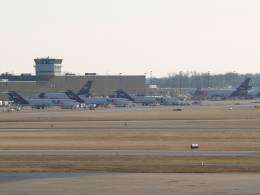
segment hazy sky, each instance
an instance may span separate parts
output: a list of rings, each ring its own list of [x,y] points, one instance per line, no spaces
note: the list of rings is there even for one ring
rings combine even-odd
[[[152,71],[155,76],[165,76],[169,73],[184,70],[208,71],[218,73],[233,71],[244,73],[249,72],[260,72],[260,0],[255,0],[0,0],[0,72],[10,72],[14,73],[29,72],[34,73],[33,64],[33,58],[49,56],[64,58],[64,71],[82,74],[86,72],[96,72],[100,74],[143,74]]]

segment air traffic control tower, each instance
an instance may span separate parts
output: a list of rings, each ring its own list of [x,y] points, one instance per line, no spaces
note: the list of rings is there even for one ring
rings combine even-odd
[[[62,59],[57,59],[48,57],[46,58],[38,58],[34,59],[35,65],[36,76],[61,76],[62,74],[61,70],[62,66]]]

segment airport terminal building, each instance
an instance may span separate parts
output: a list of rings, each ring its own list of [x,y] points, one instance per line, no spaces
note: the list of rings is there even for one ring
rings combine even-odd
[[[35,65],[35,75],[28,74],[14,75],[6,73],[0,74],[0,92],[15,91],[23,95],[29,96],[41,92],[62,92],[67,90],[71,90],[77,92],[87,81],[92,80],[93,84],[90,93],[96,96],[105,96],[112,95],[115,90],[119,89],[123,89],[129,93],[138,94],[142,95],[145,94],[145,75],[97,75],[94,73],[86,73],[82,76],[71,74],[62,74],[62,59],[58,59],[52,58],[46,57],[48,58],[38,58],[34,59]]]

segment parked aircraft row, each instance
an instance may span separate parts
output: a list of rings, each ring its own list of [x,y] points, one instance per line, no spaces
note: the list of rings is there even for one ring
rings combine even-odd
[[[61,93],[45,93],[35,94],[34,96],[28,97],[23,96],[14,91],[10,91],[6,93],[9,95],[9,99],[15,103],[16,104],[23,106],[30,106],[34,108],[40,108],[44,109],[46,107],[56,106],[64,108],[71,108],[76,107],[80,104],[78,103],[84,103],[71,98],[69,97],[75,93],[68,91]],[[88,88],[87,84],[85,85],[84,85],[80,91],[80,92],[84,92],[84,91],[88,92]]]
[[[93,105],[98,106],[106,106],[112,104],[116,106],[130,106],[136,104],[148,105],[165,104],[178,105],[178,99],[174,97],[150,96],[142,96],[130,95],[126,92],[122,90],[116,90],[114,96],[106,97],[94,97],[90,96],[90,91],[93,81],[89,81],[76,93],[70,90],[63,92],[52,92],[42,93],[36,94],[30,97],[25,97],[21,95],[14,91],[11,91],[7,93],[12,101],[17,104],[24,106],[29,106],[37,108],[43,108],[53,106],[59,106],[65,108],[71,108],[75,107],[79,104],[83,104],[91,106]]]
[[[113,105],[122,107],[123,106],[128,106],[136,104],[149,105],[183,105],[188,103],[185,101],[181,101],[178,97],[162,96],[141,96],[129,94],[123,90],[116,90],[114,96],[106,97],[94,97],[90,95],[90,91],[93,81],[87,81],[80,90],[76,93],[70,90],[63,92],[47,92],[36,94],[30,97],[25,97],[21,95],[14,91],[11,91],[7,93],[9,96],[11,101],[22,106],[29,106],[37,108],[43,108],[53,106],[57,106],[65,108],[71,108],[76,107],[80,104],[84,104],[90,106],[105,106],[113,104]],[[209,88],[207,91],[199,90],[195,91],[193,95],[194,97],[198,96],[205,95],[210,99],[218,98],[223,99],[238,97],[238,98],[255,96],[260,95],[255,92],[255,90],[253,94],[252,88],[249,84],[250,82],[250,78],[247,78],[243,83],[236,88],[214,90]]]
[[[79,91],[78,93],[74,93],[74,92],[70,90],[63,93],[50,93],[52,92],[46,93],[42,93],[38,96],[44,98],[57,99],[64,98],[68,98],[75,101],[79,103],[83,103],[87,105],[106,106],[110,104],[113,104],[117,106],[126,106],[131,104],[132,102],[125,98],[116,97],[98,97],[94,96],[94,97],[90,95],[90,91],[93,81],[88,81]]]

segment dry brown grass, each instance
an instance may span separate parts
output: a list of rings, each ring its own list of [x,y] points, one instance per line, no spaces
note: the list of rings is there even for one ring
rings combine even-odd
[[[198,143],[202,150],[260,150],[260,131],[236,132],[232,132],[228,131],[224,132],[190,132],[152,131],[147,131],[143,132],[139,131],[92,131],[58,132],[52,131],[54,132],[0,132],[0,149],[160,149],[183,150],[188,150],[191,143]]]
[[[260,131],[247,130],[243,131],[224,131],[220,132],[208,131],[149,131],[149,128],[246,128],[260,128],[260,109],[237,109],[229,110],[223,107],[196,107],[198,108],[187,107],[181,112],[177,112],[167,109],[154,109],[142,111],[138,110],[120,111],[107,112],[107,111],[90,112],[70,111],[24,111],[20,113],[0,113],[0,128],[73,128],[69,131],[19,132],[0,132],[0,149],[158,149],[187,150],[192,142],[200,144],[200,150],[260,150]],[[148,157],[144,156],[134,157],[119,156],[115,157],[75,156],[71,157],[67,156],[0,156],[0,171],[113,171],[136,172],[209,172],[256,171],[260,172],[260,158],[256,157],[195,157],[191,158],[187,157]],[[128,128],[147,128],[146,132],[134,130],[128,131],[110,131],[105,129],[113,129]],[[74,128],[99,128],[104,130],[94,131],[77,131],[72,129]],[[201,161],[205,161],[209,165],[202,167],[200,166]]]
[[[105,129],[102,131],[97,131],[83,132],[72,130],[68,132],[0,132],[0,149],[98,149],[161,149],[186,150],[191,143],[198,143],[203,150],[260,150],[260,132],[255,131],[235,132],[191,132],[181,131],[182,128],[260,128],[260,109],[239,109],[229,110],[221,106],[219,107],[198,107],[194,108],[190,107],[185,108],[183,112],[176,112],[166,109],[135,110],[117,111],[109,112],[105,111],[93,112],[67,111],[29,111],[18,113],[4,113],[0,114],[0,128],[65,128],[96,128]],[[162,129],[167,128],[180,128],[178,132],[157,131],[151,132],[148,128],[158,128]],[[121,128],[129,129],[140,128],[147,128],[147,131],[107,131],[106,129],[119,129]]]
[[[211,172],[260,172],[260,157],[169,157],[147,156],[118,156],[114,157],[86,156],[0,156],[0,172],[28,172],[35,171],[39,172],[50,171],[60,172],[81,171],[95,171],[118,172],[132,172],[163,173],[179,172],[180,173],[192,172],[196,173]],[[204,162],[204,166],[200,166],[202,161]]]
[[[181,128],[233,128],[260,128],[260,119],[241,119],[239,120],[153,120],[143,121],[127,121],[129,120],[121,121],[62,121],[40,122],[0,122],[0,128],[51,128],[49,129],[56,128],[72,128],[105,129],[127,129],[140,128],[153,129],[160,128],[158,129]]]
[[[119,111],[115,110],[110,112],[110,111],[89,112],[83,111],[38,111],[40,112],[33,111],[29,112],[7,113],[0,113],[0,122],[21,122],[58,121],[116,121],[135,120],[133,121],[144,120],[229,120],[236,119],[234,120],[245,119],[260,119],[260,109],[238,109],[230,110],[221,107],[213,109],[209,107],[203,107],[194,109],[190,107],[186,107],[182,112],[175,112],[171,110],[167,109],[163,109],[155,110],[153,109],[144,111],[142,110],[131,110]]]
[[[144,111],[140,110],[113,111],[110,112],[106,111],[91,112],[75,111],[30,111],[18,113],[0,113],[0,128],[77,128],[155,128],[260,128],[260,109],[237,109],[231,110],[221,107],[201,107],[193,108],[187,107],[181,112],[177,112],[167,109],[159,109],[157,110],[153,109]],[[125,124],[126,121],[127,127]]]

